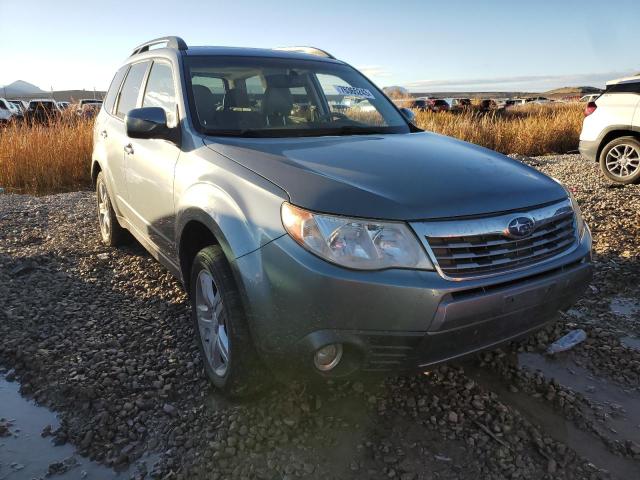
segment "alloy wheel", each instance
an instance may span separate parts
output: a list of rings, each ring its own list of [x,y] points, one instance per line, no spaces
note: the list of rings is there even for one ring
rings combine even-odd
[[[605,162],[607,170],[613,175],[621,178],[625,178],[634,175],[640,167],[640,153],[634,145],[626,144],[620,144],[611,148],[606,156]]]
[[[229,340],[226,323],[224,317],[223,302],[219,291],[216,286],[212,276],[208,271],[202,270],[198,275],[196,289],[196,308],[197,322],[203,349],[207,362],[215,374],[222,377],[226,374],[229,363]]]
[[[108,194],[105,184],[101,181],[98,186],[98,212],[100,229],[102,234],[104,238],[108,238],[111,230],[111,218],[109,210],[110,206]]]

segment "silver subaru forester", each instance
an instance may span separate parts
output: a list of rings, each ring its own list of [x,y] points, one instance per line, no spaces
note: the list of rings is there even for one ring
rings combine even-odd
[[[515,160],[471,144],[420,130],[414,125],[411,111],[397,108],[380,89],[352,67],[321,50],[308,47],[265,49],[189,46],[179,37],[164,37],[139,46],[116,73],[95,124],[91,174],[96,186],[100,230],[105,243],[115,246],[131,235],[182,281],[190,296],[195,330],[208,378],[230,396],[253,391],[273,373],[288,375],[299,373],[331,378],[370,372],[420,370],[534,332],[574,302],[591,279],[591,235],[571,194],[558,182]]]

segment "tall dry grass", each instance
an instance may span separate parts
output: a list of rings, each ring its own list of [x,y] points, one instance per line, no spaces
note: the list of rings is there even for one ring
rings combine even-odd
[[[416,112],[416,122],[419,128],[454,137],[504,153],[515,153],[530,156],[559,153],[565,153],[578,148],[578,142],[583,120],[583,105],[576,103],[537,105],[528,105],[483,113],[474,109],[458,113],[440,112]]]
[[[85,188],[90,185],[90,163],[92,148],[92,134],[93,120],[81,119],[65,113],[63,117],[52,120],[49,125],[29,125],[25,122],[14,122],[0,129],[0,185],[6,192],[40,194],[69,191]]]

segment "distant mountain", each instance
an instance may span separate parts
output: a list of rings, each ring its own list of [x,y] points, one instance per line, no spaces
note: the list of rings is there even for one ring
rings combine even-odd
[[[580,86],[578,87],[564,87],[551,90],[543,93],[542,95],[550,98],[568,96],[584,96],[582,95],[601,93],[602,91],[601,89],[589,86]]]
[[[18,80],[10,84],[3,86],[1,91],[3,96],[10,97],[32,96],[46,93],[37,86],[21,80]]]

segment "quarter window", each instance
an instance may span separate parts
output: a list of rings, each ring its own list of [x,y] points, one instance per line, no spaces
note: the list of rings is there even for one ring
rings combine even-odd
[[[125,65],[116,73],[112,81],[104,100],[103,107],[107,113],[112,113],[116,98],[117,92],[128,69],[130,65]]]
[[[159,107],[165,110],[167,118],[167,124],[170,128],[176,125],[176,110],[175,91],[171,66],[163,62],[154,62],[148,79],[142,107]]]
[[[118,117],[123,119],[128,112],[136,107],[137,102],[143,79],[149,63],[148,61],[135,64],[131,67],[124,82],[120,95],[116,114]]]

